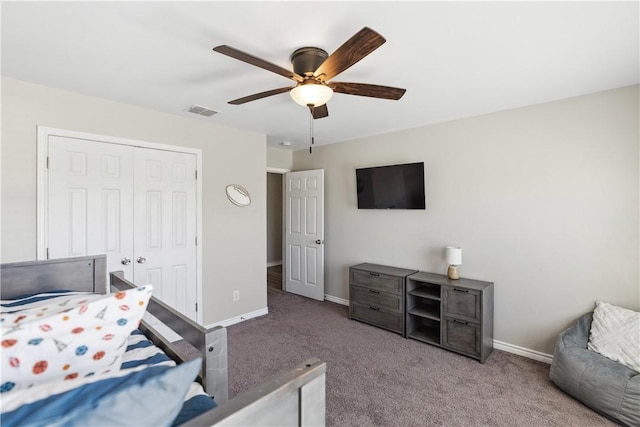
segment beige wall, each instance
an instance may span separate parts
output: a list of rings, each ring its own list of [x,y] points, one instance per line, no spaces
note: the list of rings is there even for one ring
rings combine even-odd
[[[2,262],[36,259],[36,126],[41,125],[65,129],[202,149],[203,155],[203,169],[200,174],[203,181],[203,272],[204,324],[210,324],[266,307],[265,243],[266,235],[266,136],[215,125],[215,117],[209,122],[185,118],[9,79],[2,78],[2,167],[1,222]],[[227,200],[224,189],[229,183],[240,183],[251,192],[252,205],[239,209]],[[241,299],[237,303],[232,301],[232,290],[240,290]]]
[[[278,169],[291,170],[293,166],[293,152],[291,151],[276,148],[272,147],[267,147],[267,167],[274,168]]]
[[[446,244],[463,247],[462,276],[495,282],[495,340],[551,355],[556,334],[571,324],[580,314],[592,310],[596,299],[638,310],[640,306],[639,249],[639,132],[638,85],[584,96],[347,142],[294,153],[294,170],[325,168],[325,266],[326,294],[348,299],[348,266],[365,261],[443,273],[446,267],[442,254]],[[425,162],[427,209],[423,211],[357,210],[354,168],[418,161]]]

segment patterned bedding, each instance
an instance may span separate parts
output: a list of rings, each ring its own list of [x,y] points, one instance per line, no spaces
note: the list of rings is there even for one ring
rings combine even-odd
[[[71,425],[179,425],[217,405],[194,380],[200,369],[200,358],[178,366],[136,328],[148,300],[143,294],[150,293],[150,287],[141,287],[134,290],[106,296],[73,292],[56,292],[0,302],[0,324],[2,332],[2,370],[0,374],[0,398],[1,406],[0,423],[4,426]],[[123,331],[127,334],[114,349],[112,344]],[[107,358],[109,364],[93,368]],[[51,375],[43,380],[39,376],[44,373]],[[46,354],[37,353],[46,350]]]

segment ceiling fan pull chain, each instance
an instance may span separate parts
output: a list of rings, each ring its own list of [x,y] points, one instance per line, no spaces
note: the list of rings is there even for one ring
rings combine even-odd
[[[314,107],[312,103],[307,106],[309,107],[310,115],[310,138],[311,144],[309,148],[309,153],[312,154],[312,147],[314,144],[314,122],[313,111]]]

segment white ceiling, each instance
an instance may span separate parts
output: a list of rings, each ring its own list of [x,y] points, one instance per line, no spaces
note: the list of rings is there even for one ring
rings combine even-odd
[[[315,144],[331,143],[626,86],[639,83],[639,2],[611,2],[221,2],[2,2],[2,75],[31,82],[268,135],[269,146],[290,140],[292,150],[309,145],[309,111],[293,102],[286,93],[238,106],[226,104],[233,99],[294,83],[288,79],[211,51],[218,44],[226,44],[290,69],[289,54],[300,46],[318,46],[331,53],[365,25],[385,36],[388,42],[333,80],[368,83],[407,88],[407,93],[399,102],[338,94],[328,102],[330,117],[314,121]],[[209,119],[185,112],[193,103],[221,111]]]

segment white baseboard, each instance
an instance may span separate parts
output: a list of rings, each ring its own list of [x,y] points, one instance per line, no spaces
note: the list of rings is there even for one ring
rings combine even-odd
[[[525,357],[531,359],[539,361],[544,363],[551,364],[553,356],[548,354],[525,348],[511,344],[502,342],[500,341],[494,340],[494,347],[495,349],[507,352]]]
[[[331,302],[347,306],[349,305],[349,300],[344,299],[337,297],[325,294],[324,299]]]
[[[529,349],[500,341],[494,339],[494,347],[495,349],[522,356],[531,359],[545,363],[551,364],[553,356],[548,354]],[[349,305],[349,300],[325,294],[325,300],[347,306]]]
[[[278,260],[280,261],[273,261],[267,262],[267,268],[270,267],[281,265],[283,264],[282,260]]]
[[[216,326],[220,326],[227,327],[250,319],[268,314],[268,307],[263,307],[265,308],[260,309],[238,316],[231,318],[218,322],[205,326],[205,328],[210,328]]]

